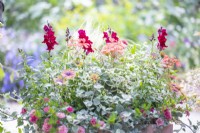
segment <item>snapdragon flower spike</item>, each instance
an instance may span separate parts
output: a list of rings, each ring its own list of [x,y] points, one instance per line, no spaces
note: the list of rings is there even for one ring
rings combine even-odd
[[[81,46],[84,46],[82,47],[86,53],[86,55],[87,55],[92,52],[94,52],[94,49],[93,51],[92,46],[93,42],[90,40],[89,39],[88,35],[87,37],[86,34],[85,30],[81,29],[78,31],[80,42],[79,43],[85,44]]]
[[[45,28],[43,28],[45,32],[44,39],[42,43],[45,43],[47,45],[47,49],[49,52],[54,49],[54,45],[57,45],[58,44],[56,40],[56,38],[54,34],[54,32],[52,27],[48,22],[48,24],[43,27]]]
[[[157,46],[160,51],[165,49],[167,47],[165,43],[166,43],[167,40],[165,36],[167,36],[168,35],[166,31],[167,30],[161,27],[158,31],[158,38],[157,36],[159,43],[158,41],[158,45]]]
[[[102,37],[105,39],[106,43],[117,42],[119,41],[119,39],[116,32],[112,31],[111,32],[107,33],[109,32],[103,32],[104,36]],[[110,35],[109,36],[109,34],[110,34]]]

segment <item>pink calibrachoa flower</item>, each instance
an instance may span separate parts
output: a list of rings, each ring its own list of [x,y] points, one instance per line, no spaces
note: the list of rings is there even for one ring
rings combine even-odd
[[[39,118],[37,116],[33,115],[31,115],[29,119],[30,122],[32,123],[36,123],[37,122]]]
[[[76,75],[76,73],[72,70],[65,70],[62,72],[62,76],[67,79],[73,79]]]
[[[46,118],[43,124],[42,129],[45,133],[49,133],[52,127],[53,126],[48,123],[49,119],[50,118]]]
[[[164,110],[164,115],[167,120],[171,120],[172,119],[172,115],[170,110],[168,108]]]
[[[69,105],[66,109],[68,113],[70,113],[74,112],[74,108],[70,106]]]
[[[159,117],[156,121],[157,126],[161,126],[164,125],[164,121],[160,118]]]
[[[43,99],[45,101],[43,102],[47,102],[45,103],[49,102],[49,97],[48,99],[47,97]]]
[[[22,108],[21,113],[23,115],[27,113],[27,110],[24,108]]]
[[[100,129],[104,129],[106,126],[105,122],[103,121],[99,121]]]
[[[55,45],[59,44],[56,42],[56,38],[54,34],[54,32],[52,27],[48,22],[48,24],[43,27],[45,28],[43,28],[45,32],[44,39],[42,43],[45,43],[47,46],[47,50],[49,50],[49,52],[54,49],[54,45]]]
[[[79,125],[77,132],[78,133],[85,133],[85,128],[84,128],[80,126]]]
[[[46,106],[48,107],[44,107],[43,111],[46,113],[49,111],[50,107]]]
[[[94,117],[90,120],[90,124],[93,126],[95,126],[97,123],[96,117],[95,119]]]
[[[62,119],[65,118],[65,114],[61,112],[59,112],[56,114],[58,118]]]
[[[158,31],[158,41],[159,41],[157,46],[160,51],[165,49],[167,46],[165,44],[167,40],[165,36],[167,36],[167,34],[166,29],[165,29],[161,27]]]
[[[58,127],[58,132],[56,133],[68,133],[68,128],[64,125]]]
[[[174,66],[179,67],[181,67],[181,64],[179,60],[175,58],[171,58],[167,55],[165,53],[164,56],[162,60],[163,67],[166,68],[170,68]]]

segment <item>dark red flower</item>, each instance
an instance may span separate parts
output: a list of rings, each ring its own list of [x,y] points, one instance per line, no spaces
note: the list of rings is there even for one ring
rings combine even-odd
[[[56,42],[56,38],[54,34],[54,32],[52,27],[48,22],[48,24],[43,27],[45,28],[43,28],[45,32],[44,39],[42,43],[45,43],[47,46],[47,50],[49,50],[49,52],[54,49],[54,45],[55,45],[59,44]]]
[[[185,112],[187,117],[188,116],[189,117],[190,116],[190,112],[187,110]]]
[[[102,37],[105,39],[106,43],[111,43],[111,38],[113,42],[118,42],[119,40],[119,39],[116,32],[112,31],[111,32],[110,37],[108,32],[103,32],[104,36]]]
[[[167,46],[165,44],[167,40],[166,38],[167,34],[166,29],[165,29],[161,27],[158,31],[158,41],[159,41],[157,46],[160,51],[165,49]]]
[[[94,52],[94,49],[93,51],[92,46],[93,42],[90,40],[89,39],[88,35],[87,37],[86,34],[85,30],[81,29],[78,31],[79,35],[79,39],[81,39],[80,43],[86,43],[87,45],[88,46],[84,45],[83,44],[83,48],[86,53],[86,55],[87,55],[92,52]]]

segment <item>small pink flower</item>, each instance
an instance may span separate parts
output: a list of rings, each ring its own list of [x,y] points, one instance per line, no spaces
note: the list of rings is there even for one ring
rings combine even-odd
[[[68,133],[68,128],[64,125],[58,127],[58,132],[56,133]]]
[[[105,122],[103,121],[99,121],[100,129],[104,129],[106,126]]]
[[[27,113],[27,110],[24,108],[22,108],[21,113],[23,115]]]
[[[48,106],[44,108],[43,111],[46,113],[49,111],[50,107],[48,107]]]
[[[90,121],[91,125],[94,126],[98,123],[97,122],[96,118],[92,118]]]
[[[57,115],[57,117],[61,119],[65,118],[65,114],[61,112],[58,112]]]
[[[85,128],[84,128],[80,126],[79,125],[77,133],[85,133]]]
[[[172,118],[172,117],[171,113],[169,109],[165,109],[167,110],[164,110],[164,115],[167,120],[171,120]]]
[[[30,116],[34,116],[36,112],[36,110],[34,109],[30,112]]]
[[[61,76],[59,76],[55,78],[54,81],[55,83],[59,85],[63,85],[64,83],[64,78]]]
[[[164,125],[164,121],[160,118],[159,117],[156,121],[157,126],[161,126]]]
[[[69,106],[68,106],[66,110],[67,110],[68,114],[69,113],[75,112],[74,111],[73,107]]]
[[[187,110],[186,112],[185,110],[186,116],[190,117],[188,116],[190,116],[190,112]]]
[[[49,102],[49,98],[44,98],[45,103],[46,102]]]
[[[43,124],[42,129],[45,133],[49,133],[51,128],[53,128],[51,127],[53,126],[48,123],[49,119],[50,118],[46,118]]]
[[[37,122],[39,118],[37,116],[33,115],[31,115],[29,119],[30,122],[32,123],[36,123]]]
[[[65,70],[62,72],[62,76],[65,78],[69,79],[73,79],[76,75],[76,73],[72,70]]]

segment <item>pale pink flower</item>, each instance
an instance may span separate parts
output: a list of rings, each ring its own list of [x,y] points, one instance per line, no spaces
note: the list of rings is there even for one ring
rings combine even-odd
[[[58,127],[58,132],[56,133],[68,133],[68,128],[64,125]]]
[[[117,41],[119,42],[114,42],[108,43],[102,48],[101,52],[106,55],[111,55],[113,57],[117,57],[115,56],[122,55],[123,54],[126,47],[127,47],[127,43],[126,45],[123,41]]]
[[[90,121],[91,125],[94,126],[98,123],[97,122],[96,118],[93,117]]]
[[[76,75],[76,73],[72,70],[65,70],[62,72],[62,76],[67,79],[73,79]]]
[[[80,126],[79,125],[77,132],[78,133],[85,133],[85,128],[84,128]]]
[[[73,107],[69,106],[68,106],[66,110],[67,110],[68,114],[69,113],[75,112],[74,111]]]
[[[50,107],[48,107],[48,106],[44,108],[43,111],[46,113],[49,111]]]
[[[160,118],[159,117],[156,121],[157,126],[161,126],[164,125],[164,121]]]
[[[50,118],[46,118],[43,124],[42,129],[45,133],[49,133],[52,127],[53,126],[48,123],[49,119]]]
[[[106,126],[105,122],[103,121],[99,121],[100,129],[104,129]]]
[[[49,102],[49,98],[44,98],[45,103],[46,102]]]
[[[34,108],[30,113],[30,117],[31,116],[35,115],[36,111]]]
[[[62,119],[65,118],[65,114],[61,112],[59,112],[56,114],[58,118]]]

